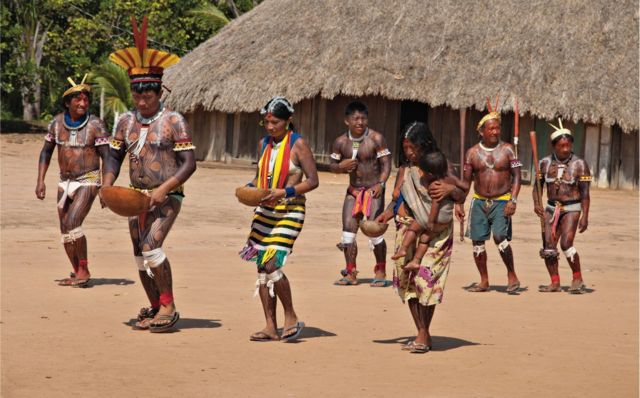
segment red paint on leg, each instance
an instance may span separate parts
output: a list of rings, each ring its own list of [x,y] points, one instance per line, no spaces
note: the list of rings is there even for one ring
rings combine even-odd
[[[354,263],[348,263],[346,266],[346,267],[348,274],[352,274],[352,272],[356,270],[356,264]]]
[[[163,306],[167,306],[173,303],[173,297],[172,293],[161,293],[160,296],[159,300],[159,304]]]
[[[581,272],[574,272],[573,275],[573,280],[580,280],[582,279]]]
[[[374,267],[374,272],[378,272],[379,271],[382,273],[386,274],[386,262],[380,262],[382,263],[377,263]]]

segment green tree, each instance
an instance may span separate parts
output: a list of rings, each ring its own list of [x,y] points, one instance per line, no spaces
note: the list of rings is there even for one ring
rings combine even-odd
[[[114,124],[120,114],[133,107],[133,103],[129,78],[125,70],[114,64],[108,61],[98,66],[92,71],[90,78],[93,83],[95,83],[94,90],[94,103],[101,94],[104,98],[105,113],[104,118],[113,117]]]

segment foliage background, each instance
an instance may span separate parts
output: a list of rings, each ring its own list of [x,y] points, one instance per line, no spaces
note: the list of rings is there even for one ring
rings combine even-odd
[[[79,81],[85,73],[89,73],[94,83],[99,83],[109,54],[114,50],[133,45],[130,17],[134,16],[139,20],[146,14],[149,19],[149,47],[171,52],[182,56],[213,35],[226,23],[224,16],[229,20],[249,11],[261,1],[253,0],[155,0],[1,0],[0,17],[0,59],[2,70],[0,83],[1,95],[1,120],[26,118],[23,113],[25,100],[34,101],[34,92],[39,89],[41,93],[39,111],[33,118],[47,120],[62,110],[60,97],[67,84],[67,76]],[[34,36],[34,28],[37,24],[41,38],[45,34],[41,62],[21,62],[29,52],[28,38]],[[94,87],[92,111],[97,114],[99,105],[99,88]],[[223,13],[224,17],[212,16],[211,12]],[[28,92],[28,99],[22,91]]]

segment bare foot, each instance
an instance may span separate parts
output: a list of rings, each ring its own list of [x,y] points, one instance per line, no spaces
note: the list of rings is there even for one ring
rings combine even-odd
[[[483,282],[473,284],[467,288],[465,289],[469,292],[487,292],[491,289],[490,288],[488,281],[481,281]]]
[[[391,258],[394,260],[396,260],[405,256],[406,254],[406,248],[402,247],[401,246]]]
[[[402,269],[405,271],[418,271],[420,267],[420,264],[416,261],[413,260],[403,266]]]
[[[280,337],[278,336],[276,331],[270,328],[265,327],[264,329],[255,333],[250,336],[250,340],[253,341],[261,342],[266,341],[276,341],[280,340]]]

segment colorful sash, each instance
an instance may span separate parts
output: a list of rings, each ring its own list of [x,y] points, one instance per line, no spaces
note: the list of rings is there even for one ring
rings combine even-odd
[[[371,213],[372,199],[371,191],[366,188],[362,188],[358,190],[355,196],[356,199],[352,211],[352,217],[355,217],[361,214],[367,219]]]
[[[277,188],[284,189],[289,171],[291,148],[299,136],[291,131],[288,131],[280,144],[279,149],[276,149],[277,153],[274,155],[274,141],[273,137],[265,137],[263,141],[263,152],[258,167],[258,177],[257,184],[258,188],[272,189]],[[275,161],[271,158],[275,156]]]

